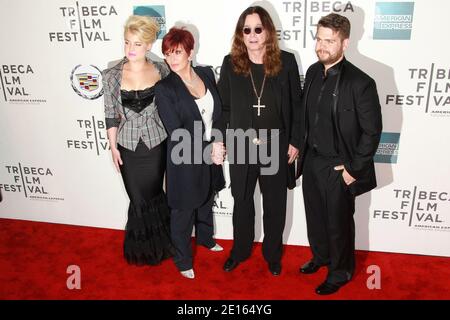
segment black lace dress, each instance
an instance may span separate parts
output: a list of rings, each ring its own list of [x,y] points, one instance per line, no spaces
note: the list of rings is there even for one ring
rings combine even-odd
[[[123,163],[121,171],[126,191],[130,199],[124,244],[124,255],[128,263],[138,265],[155,265],[167,258],[172,257],[175,251],[170,239],[170,214],[165,193],[163,189],[163,182],[166,164],[166,147],[164,142],[150,149],[141,139],[135,151],[118,146]],[[146,108],[153,103],[154,95],[154,86],[143,90],[131,91],[121,90],[122,105],[143,117],[151,116]]]

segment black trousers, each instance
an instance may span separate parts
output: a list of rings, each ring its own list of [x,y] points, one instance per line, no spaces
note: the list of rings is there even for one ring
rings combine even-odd
[[[259,184],[263,200],[263,227],[264,235],[262,248],[264,257],[267,262],[280,262],[282,256],[283,242],[283,234],[286,217],[287,187],[287,145],[281,141],[279,151],[279,168],[275,175],[261,175],[262,164],[252,164],[248,165],[248,171],[245,194],[240,197],[234,197],[233,222],[233,237],[234,241],[230,256],[234,260],[239,262],[245,260],[250,257],[255,235],[255,209],[253,197],[257,180]]]
[[[328,265],[328,272],[327,281],[331,283],[342,283],[350,280],[354,272],[355,264],[355,226],[353,216],[355,209],[355,198],[350,192],[342,177],[342,171],[335,171],[334,167],[343,163],[339,158],[328,158],[317,155],[308,150],[305,160],[303,172],[303,191],[307,226],[308,238],[315,263],[321,265]]]
[[[215,245],[215,240],[213,239],[214,231],[212,207],[214,198],[213,194],[211,194],[207,201],[200,207],[194,210],[189,209],[188,210],[171,208],[171,238],[176,250],[174,257],[174,263],[180,271],[190,270],[193,266],[193,262],[191,241],[191,237],[194,225],[195,227],[196,243],[212,249]]]

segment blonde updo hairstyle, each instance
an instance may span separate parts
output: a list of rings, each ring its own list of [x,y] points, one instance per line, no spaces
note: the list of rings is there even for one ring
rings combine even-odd
[[[155,19],[145,16],[132,15],[128,18],[124,27],[124,38],[128,32],[138,36],[141,41],[147,44],[153,43],[156,39],[160,28],[158,24]]]

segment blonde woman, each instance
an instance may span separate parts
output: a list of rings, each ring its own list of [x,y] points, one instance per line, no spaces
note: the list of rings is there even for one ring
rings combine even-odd
[[[166,164],[166,147],[165,142],[167,134],[159,117],[154,100],[154,85],[170,73],[165,63],[148,60],[147,54],[156,38],[159,26],[153,19],[142,16],[130,16],[124,28],[124,47],[125,57],[116,65],[103,71],[103,78],[106,126],[112,154],[112,159],[117,171],[121,173],[130,202],[124,242],[124,255],[128,263],[139,265],[154,265],[173,255],[174,250],[170,238],[170,217],[166,199],[163,189],[163,180]]]

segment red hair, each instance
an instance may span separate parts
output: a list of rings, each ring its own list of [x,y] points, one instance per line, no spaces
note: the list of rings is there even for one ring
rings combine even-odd
[[[190,54],[191,50],[193,50],[195,41],[192,34],[187,30],[183,28],[172,27],[169,31],[164,37],[162,43],[162,53],[164,54],[172,52],[180,45],[183,47],[187,54]]]

